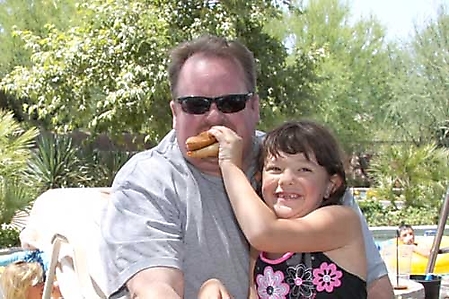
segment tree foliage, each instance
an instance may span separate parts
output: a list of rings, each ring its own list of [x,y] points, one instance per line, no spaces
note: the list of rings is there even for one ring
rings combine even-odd
[[[78,21],[76,8],[73,0],[42,0],[38,1],[20,0],[2,0],[0,4],[0,78],[12,71],[15,66],[30,66],[30,60],[31,50],[24,48],[24,42],[16,33],[17,30],[32,30],[36,36],[40,36],[46,32],[44,24],[53,24],[56,28],[65,29],[74,24]],[[5,109],[13,111],[15,118],[21,121],[28,121],[33,120],[33,116],[29,117],[23,110],[22,105],[24,99],[18,99],[9,93],[9,95],[0,90],[0,109]]]
[[[42,0],[38,1],[20,0],[4,0],[0,2],[0,54],[0,77],[11,71],[16,65],[28,65],[30,52],[23,47],[23,41],[13,33],[17,30],[31,30],[38,36],[45,32],[44,27],[45,24],[52,24],[58,28],[64,29],[73,24],[77,20],[76,15],[76,8],[73,0]]]
[[[390,72],[389,65],[389,53],[385,39],[384,29],[376,19],[372,18],[350,22],[350,6],[338,0],[317,0],[305,2],[295,1],[296,13],[287,12],[282,22],[276,21],[270,26],[272,32],[290,44],[292,55],[290,62],[304,61],[304,57],[311,53],[320,54],[310,56],[315,60],[312,79],[309,83],[309,90],[308,97],[301,96],[296,99],[302,103],[294,113],[298,115],[303,115],[320,120],[330,125],[348,150],[355,147],[355,144],[374,138],[374,133],[378,128],[377,124],[383,119],[382,105],[391,100],[391,93],[389,85]]]
[[[283,99],[287,95],[285,81],[283,69],[286,51],[281,42],[264,33],[263,27],[267,20],[280,14],[280,8],[271,1],[262,0],[249,2],[233,1],[157,1],[91,0],[80,5],[85,17],[83,24],[63,31],[53,26],[46,26],[47,32],[40,37],[29,31],[21,31],[17,33],[26,43],[26,48],[32,51],[32,65],[18,67],[2,80],[1,87],[9,93],[29,100],[25,110],[30,114],[35,113],[49,124],[49,129],[64,131],[83,129],[96,133],[105,132],[116,134],[123,132],[144,133],[155,141],[171,127],[171,117],[168,105],[170,98],[166,70],[169,49],[180,42],[205,33],[211,33],[239,39],[253,50],[258,61],[259,89],[264,98]]]
[[[449,16],[445,8],[441,7],[435,21],[429,21],[422,30],[417,30],[413,38],[394,58],[394,75],[392,79],[392,85],[394,89],[395,100],[388,104],[388,119],[396,140],[410,140],[417,145],[435,142],[440,145],[449,146],[449,106],[448,102],[449,94],[449,42],[447,38],[449,34]]]

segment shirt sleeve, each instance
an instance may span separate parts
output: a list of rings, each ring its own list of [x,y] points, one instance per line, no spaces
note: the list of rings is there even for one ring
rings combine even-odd
[[[108,295],[114,294],[121,295],[127,292],[125,285],[130,278],[140,271],[152,267],[170,267],[182,270],[182,263],[184,256],[182,226],[183,218],[180,214],[179,203],[174,195],[174,189],[169,187],[171,179],[169,174],[165,175],[157,163],[137,162],[133,165],[127,166],[114,182],[112,196],[103,216],[101,226],[103,239],[104,263],[107,270],[108,290]],[[158,171],[158,175],[152,175],[148,170],[148,166]]]
[[[367,280],[367,284],[370,284],[371,282],[388,274],[386,266],[383,260],[375,243],[371,232],[369,229],[367,222],[353,196],[348,189],[343,198],[343,204],[352,207],[358,214],[361,220],[362,230],[364,239],[368,268]]]

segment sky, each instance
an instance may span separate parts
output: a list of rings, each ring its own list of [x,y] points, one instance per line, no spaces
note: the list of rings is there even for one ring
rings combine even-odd
[[[428,19],[434,19],[437,13],[438,7],[442,4],[449,8],[449,0],[349,0],[349,4],[354,18],[358,19],[362,16],[368,16],[371,14],[375,15],[380,22],[387,28],[387,38],[397,40],[395,39],[406,40],[413,32],[415,22],[419,27]]]

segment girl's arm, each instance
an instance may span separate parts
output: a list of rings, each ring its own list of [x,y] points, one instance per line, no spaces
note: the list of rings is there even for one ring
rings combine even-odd
[[[351,208],[342,206],[331,206],[320,208],[301,218],[295,219],[278,219],[272,210],[258,197],[243,171],[239,168],[242,163],[242,145],[241,138],[228,128],[216,126],[209,131],[216,137],[220,144],[219,162],[225,186],[237,219],[245,235],[252,246],[261,251],[280,252],[293,251],[297,252],[328,251],[342,247],[361,237],[360,221],[357,215]]]

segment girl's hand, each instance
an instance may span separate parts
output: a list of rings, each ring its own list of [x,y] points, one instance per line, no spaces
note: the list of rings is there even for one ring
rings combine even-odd
[[[233,298],[228,292],[225,287],[218,279],[213,278],[204,282],[199,291],[198,295],[198,299],[231,299]]]
[[[229,128],[222,126],[213,126],[209,131],[216,138],[219,143],[219,162],[220,166],[222,166],[229,162],[241,168],[242,163],[243,149],[243,145],[242,138]]]

